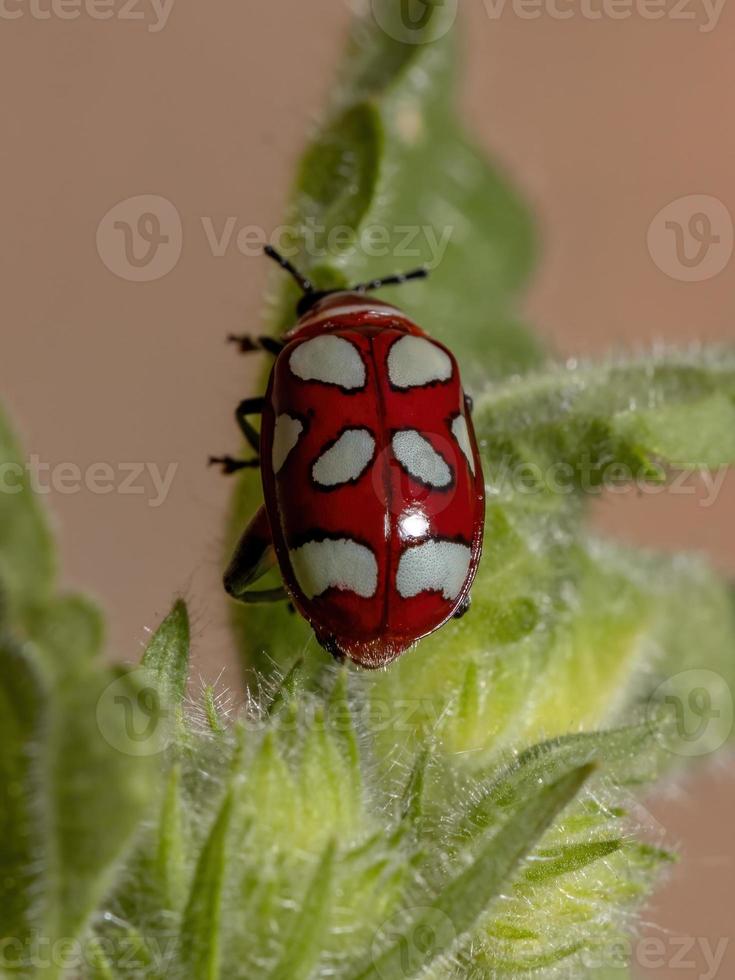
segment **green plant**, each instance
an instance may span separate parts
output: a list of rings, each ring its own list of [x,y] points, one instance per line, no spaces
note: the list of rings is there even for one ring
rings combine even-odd
[[[234,717],[222,710],[214,689],[185,706],[190,636],[185,606],[177,601],[135,671],[103,664],[99,616],[84,599],[57,595],[48,528],[22,476],[15,492],[0,494],[0,951],[0,976],[31,977],[267,978],[275,980],[523,977],[624,977],[634,912],[672,856],[641,822],[635,795],[659,775],[723,744],[734,676],[735,604],[731,590],[698,561],[637,553],[593,538],[584,526],[585,500],[612,474],[655,484],[679,466],[718,467],[735,461],[735,352],[662,352],[641,359],[570,368],[549,363],[514,311],[533,253],[531,226],[521,205],[458,130],[452,100],[453,38],[406,46],[368,20],[358,22],[333,104],[301,165],[288,219],[305,268],[325,287],[385,271],[386,258],[365,253],[369,227],[388,229],[393,252],[402,225],[455,230],[431,282],[403,287],[399,303],[457,352],[478,392],[475,416],[489,483],[486,552],[474,590],[471,614],[427,640],[384,673],[367,674],[333,666],[298,618],[273,608],[236,613],[249,684],[249,705]],[[720,712],[694,746],[675,709],[688,704],[693,687]],[[275,331],[287,324],[295,296],[280,278],[269,319]],[[1,425],[0,454],[6,473],[20,474],[22,459],[5,425]],[[249,477],[240,484],[233,528],[257,502],[258,480]],[[326,254],[314,254],[341,225],[353,230]],[[384,0],[383,18],[394,16],[393,0]]]

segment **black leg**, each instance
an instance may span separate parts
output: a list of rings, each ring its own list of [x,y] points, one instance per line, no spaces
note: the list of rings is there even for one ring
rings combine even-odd
[[[284,346],[283,342],[269,336],[229,335],[226,342],[237,345],[241,353],[247,353],[264,351],[276,357],[282,350]]]
[[[236,421],[248,443],[255,452],[259,452],[260,448],[260,433],[251,424],[248,420],[248,415],[257,415],[261,413],[263,409],[265,400],[262,396],[242,401],[238,406],[235,412]]]
[[[240,602],[247,604],[262,604],[286,601],[289,599],[288,591],[282,587],[265,590],[245,590],[239,593],[235,598]]]
[[[468,595],[462,602],[457,609],[454,614],[453,618],[460,619],[469,611],[471,603],[471,599]]]
[[[238,460],[229,456],[209,457],[209,466],[217,466],[221,467],[221,472],[225,475],[231,475],[245,469],[258,467],[261,464],[258,458],[247,460]]]
[[[337,645],[333,637],[316,634],[316,639],[326,652],[330,654],[338,664],[342,664],[346,661],[346,656],[342,650]]]
[[[474,400],[470,395],[464,394],[465,407],[468,414],[472,415],[474,407]]]

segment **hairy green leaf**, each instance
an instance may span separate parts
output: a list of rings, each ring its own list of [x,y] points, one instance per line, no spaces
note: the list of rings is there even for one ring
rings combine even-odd
[[[48,524],[36,498],[32,492],[30,475],[23,458],[4,416],[0,414],[0,596],[10,619],[24,615],[27,604],[46,598],[50,593],[56,569]]]
[[[735,352],[701,351],[689,353],[661,353],[626,363],[553,369],[494,387],[477,403],[475,423],[485,462],[485,475],[493,494],[506,497],[520,494],[531,501],[551,495],[568,498],[573,492],[593,493],[602,485],[641,480],[660,480],[664,478],[663,464],[681,467],[719,467],[735,463]]]
[[[147,731],[136,728],[135,707],[145,695],[137,678],[123,675],[114,680],[114,674],[96,669],[65,680],[56,694],[56,701],[51,714],[49,745],[47,751],[48,778],[52,787],[51,815],[54,827],[58,882],[58,916],[60,936],[74,936],[86,921],[109,886],[114,866],[126,851],[132,837],[154,798],[155,756],[146,755]],[[146,726],[159,724],[158,716],[145,714]]]
[[[46,833],[43,799],[41,795],[43,782],[39,766],[38,751],[43,739],[47,694],[39,674],[30,657],[5,636],[0,642],[0,935],[17,943],[15,951],[10,943],[5,947],[8,958],[21,961],[28,950],[19,948],[43,921],[46,901],[44,875],[48,871],[40,858]]]
[[[591,772],[588,766],[567,774],[550,786],[545,786],[527,801],[522,809],[487,843],[474,862],[462,871],[443,888],[439,895],[414,918],[410,918],[402,937],[378,956],[372,966],[356,975],[355,980],[367,980],[374,977],[389,980],[419,976],[437,960],[450,954],[474,928],[503,888],[518,871],[520,865],[560,811],[574,799]],[[435,941],[430,951],[415,942],[406,942],[406,935],[416,935],[421,929],[434,936]],[[437,929],[437,921],[445,925],[445,929]]]
[[[169,774],[160,815],[156,859],[157,876],[163,901],[167,909],[178,909],[183,901],[185,858],[181,806],[181,770],[179,765],[173,765]]]
[[[324,944],[324,936],[329,926],[330,919],[335,853],[334,842],[329,842],[304,896],[286,941],[282,957],[269,976],[271,980],[307,980],[318,960]]]
[[[181,932],[182,940],[181,959],[188,971],[186,975],[202,980],[218,980],[221,953],[220,944],[220,928],[223,898],[223,885],[227,856],[227,838],[233,806],[233,795],[228,792],[221,806],[198,861],[183,919]]]
[[[142,662],[143,667],[147,669],[156,683],[162,696],[172,705],[179,708],[184,698],[188,679],[190,632],[188,614],[184,601],[178,600],[169,614],[155,632],[146,649]]]

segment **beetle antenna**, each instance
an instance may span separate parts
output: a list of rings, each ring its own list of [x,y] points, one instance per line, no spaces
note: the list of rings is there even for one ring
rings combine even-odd
[[[314,286],[312,282],[295,268],[291,262],[270,245],[264,246],[264,253],[278,264],[282,268],[290,274],[306,295],[314,292]]]
[[[427,267],[421,267],[412,271],[370,281],[353,287],[356,292],[367,292],[394,285],[399,285],[412,280],[427,278],[429,273]]]

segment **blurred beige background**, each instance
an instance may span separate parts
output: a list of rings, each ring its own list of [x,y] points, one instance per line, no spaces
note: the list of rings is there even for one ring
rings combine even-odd
[[[209,452],[237,449],[232,407],[252,389],[255,366],[239,359],[222,341],[227,332],[257,328],[266,262],[240,254],[234,237],[246,225],[272,230],[279,221],[294,161],[329,87],[350,12],[341,0],[199,0],[3,0],[0,4],[1,248],[3,348],[0,391],[39,470],[56,521],[66,585],[94,592],[108,612],[113,655],[133,659],[178,590],[193,608],[197,670],[233,686],[238,683],[219,586],[228,485],[203,465]],[[731,101],[735,85],[735,10],[708,0],[530,0],[523,8],[509,0],[464,0],[463,38],[468,57],[461,107],[480,141],[513,176],[537,214],[545,250],[526,303],[529,317],[564,357],[667,342],[735,339],[735,257],[731,256],[735,138]],[[721,766],[648,807],[683,853],[683,862],[646,914],[648,943],[636,951],[640,977],[735,977],[734,774]],[[735,575],[735,480],[729,479],[711,508],[698,495],[607,499],[597,506],[597,523],[610,532],[658,547],[704,549],[721,569]],[[139,283],[117,277],[104,265],[106,222],[97,245],[99,223],[117,203],[147,193],[171,200],[181,220],[182,257],[166,277]],[[662,225],[667,218],[680,224],[688,264],[678,262]],[[234,228],[230,244],[217,256],[207,237]],[[694,194],[715,199],[676,205],[647,230],[662,208]],[[725,949],[716,973],[705,954]],[[687,223],[704,208],[705,223]],[[166,493],[153,479],[172,479]]]

